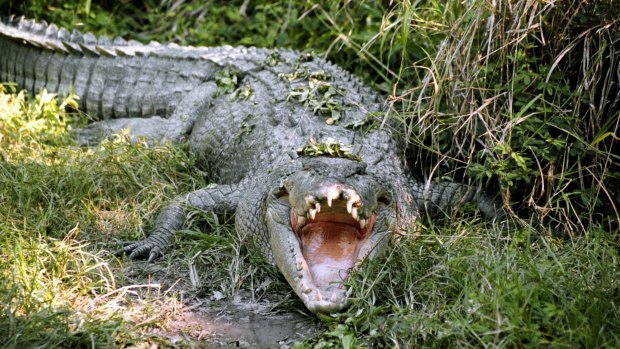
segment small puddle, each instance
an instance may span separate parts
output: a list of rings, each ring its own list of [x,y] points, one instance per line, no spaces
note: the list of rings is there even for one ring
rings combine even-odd
[[[168,324],[168,335],[173,343],[185,339],[204,342],[211,348],[289,348],[293,342],[315,335],[322,330],[316,320],[310,317],[295,313],[270,314],[258,313],[248,309],[247,305],[228,303],[217,309],[202,308],[184,311]]]
[[[183,307],[173,314],[165,321],[165,326],[153,330],[155,335],[167,337],[173,346],[199,348],[290,348],[294,342],[316,335],[326,329],[316,317],[292,310],[290,311],[274,310],[275,303],[279,301],[278,296],[266,297],[259,301],[254,301],[250,293],[242,290],[232,298],[227,298],[218,291],[207,297],[197,296],[196,290],[186,278],[179,279],[178,275],[184,275],[183,265],[179,263],[163,266],[159,264],[142,262],[127,262],[123,272],[129,284],[137,285],[144,284],[156,284],[161,286],[153,289],[158,293],[161,289],[173,292],[178,292],[181,296]]]

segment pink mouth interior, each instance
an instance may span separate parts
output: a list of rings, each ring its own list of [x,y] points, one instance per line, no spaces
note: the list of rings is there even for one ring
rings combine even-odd
[[[354,266],[357,255],[357,251],[358,240],[357,236],[358,232],[354,227],[346,224],[338,223],[317,222],[307,224],[300,230],[299,235],[301,239],[302,252],[305,258],[315,282],[320,285],[327,285],[333,282],[340,282],[348,276],[348,271]]]
[[[309,218],[306,224],[301,227],[297,226],[297,215],[292,209],[291,214],[291,224],[300,241],[301,250],[316,285],[322,288],[326,288],[330,285],[340,287],[357,261],[360,245],[368,236],[371,230],[374,217],[370,217],[368,226],[363,230],[357,221],[347,213],[346,208],[341,205],[335,205],[330,208],[323,204],[321,212],[317,213],[314,220]]]

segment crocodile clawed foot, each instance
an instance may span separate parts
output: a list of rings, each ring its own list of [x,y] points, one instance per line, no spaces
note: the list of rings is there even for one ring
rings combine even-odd
[[[136,242],[127,242],[123,243],[124,247],[113,254],[118,257],[127,256],[131,259],[144,259],[148,257],[147,262],[152,262],[156,259],[164,255],[163,250],[155,242],[149,241],[148,239]]]

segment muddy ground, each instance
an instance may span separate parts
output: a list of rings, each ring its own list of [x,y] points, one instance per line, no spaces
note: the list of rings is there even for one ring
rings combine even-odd
[[[216,306],[206,306],[183,312],[169,323],[167,335],[173,343],[186,341],[196,344],[203,344],[209,348],[288,348],[296,341],[316,334],[320,331],[320,327],[313,318],[297,313],[282,313],[276,314],[264,313],[260,309],[265,307],[265,304],[252,304],[242,300],[220,303]]]
[[[167,337],[174,348],[290,348],[295,341],[314,336],[325,329],[321,322],[304,308],[302,303],[295,307],[281,306],[283,294],[266,295],[257,300],[250,291],[241,289],[237,294],[231,296],[207,287],[197,287],[189,280],[187,267],[175,262],[171,265],[124,260],[125,285],[160,285],[156,292],[150,291],[148,297],[157,297],[172,296],[180,300],[174,311],[162,310],[168,312],[164,325],[154,330],[153,335]],[[291,292],[283,298],[297,297]]]

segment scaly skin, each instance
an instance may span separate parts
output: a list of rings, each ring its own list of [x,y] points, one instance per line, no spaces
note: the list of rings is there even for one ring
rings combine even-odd
[[[422,211],[446,211],[463,201],[473,201],[485,214],[503,218],[501,207],[493,200],[469,187],[454,183],[419,183],[408,177],[400,159],[400,146],[387,127],[379,127],[373,123],[382,110],[379,96],[350,74],[324,60],[289,50],[272,50],[237,47],[200,48],[130,42],[118,39],[99,38],[21,19],[5,18],[0,25],[0,81],[16,81],[20,87],[35,91],[46,87],[51,92],[67,93],[71,87],[80,98],[80,108],[96,121],[76,132],[78,141],[85,145],[95,143],[102,137],[128,129],[133,137],[144,136],[151,142],[170,141],[189,141],[190,148],[210,170],[218,184],[179,196],[159,213],[153,232],[145,239],[127,246],[120,252],[132,258],[155,259],[163,254],[175,232],[182,227],[189,207],[221,213],[235,211],[235,225],[239,233],[255,240],[266,257],[276,264],[294,290],[312,313],[331,313],[346,308],[348,295],[342,284],[353,266],[380,254],[394,231],[410,228]],[[311,141],[348,145],[357,159],[341,152],[334,156],[308,156],[306,152],[296,152]],[[216,73],[222,71],[229,71],[238,77],[238,84],[225,92]],[[332,124],[321,113],[320,106],[338,111],[341,119]]]

